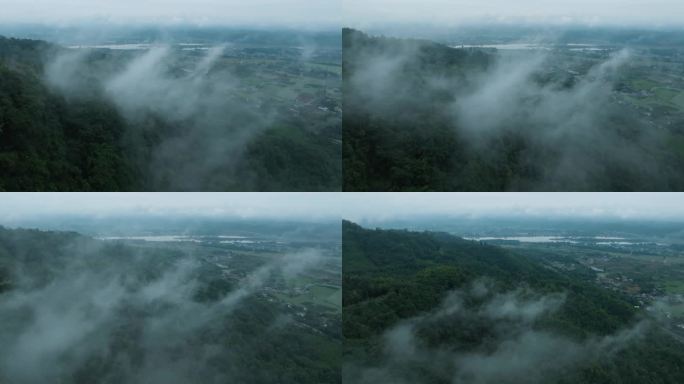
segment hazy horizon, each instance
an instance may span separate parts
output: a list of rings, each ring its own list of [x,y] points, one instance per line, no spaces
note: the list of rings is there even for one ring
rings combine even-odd
[[[601,0],[592,1],[586,0],[573,1],[565,0],[522,0],[513,4],[504,0],[492,0],[485,2],[473,0],[425,0],[418,8],[411,0],[371,0],[367,1],[355,0],[344,0],[344,23],[354,28],[366,28],[392,25],[428,25],[446,27],[470,26],[480,24],[500,25],[595,26],[652,27],[683,26],[684,3],[671,0],[641,1]]]
[[[0,225],[39,220],[43,218],[88,216],[101,219],[123,217],[165,217],[254,220],[309,221],[348,220],[362,222],[374,222],[415,217],[515,218],[547,219],[684,221],[684,194],[678,193],[403,193],[187,193],[97,193],[5,193],[0,204]]]

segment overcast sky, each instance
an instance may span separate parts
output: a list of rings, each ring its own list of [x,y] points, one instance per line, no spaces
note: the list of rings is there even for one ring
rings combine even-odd
[[[356,221],[375,221],[419,215],[516,216],[547,217],[554,216],[623,218],[634,219],[642,218],[651,219],[684,220],[684,193],[627,193],[623,194],[603,193],[448,193],[226,193],[75,193],[36,194],[30,193],[2,193],[0,201],[0,224],[45,215],[84,215],[103,216],[141,214],[163,215],[173,214],[222,217],[298,219],[338,219],[343,218]]]
[[[67,25],[82,23],[120,23],[219,25],[304,26],[339,26],[344,25],[362,28],[380,24],[407,23],[424,23],[444,25],[477,24],[485,22],[570,24],[577,23],[598,25],[635,24],[652,26],[657,25],[684,24],[684,1],[679,0],[399,0],[0,0],[0,23],[34,23]]]
[[[0,22],[9,23],[76,24],[86,22],[165,24],[229,25],[318,26],[339,26],[341,4],[340,0],[0,0]]]
[[[647,26],[668,25],[684,25],[684,1],[680,0],[419,0],[343,0],[345,25],[360,28],[368,28],[380,24],[405,23],[418,23],[448,25],[491,23],[570,24],[611,25],[643,25]]]

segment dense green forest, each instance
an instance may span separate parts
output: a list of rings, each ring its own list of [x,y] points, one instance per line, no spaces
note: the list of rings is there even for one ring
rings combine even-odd
[[[260,111],[234,102],[228,107],[223,107],[219,115],[205,103],[190,116],[182,119],[170,119],[166,112],[181,108],[143,110],[132,118],[107,96],[101,75],[131,59],[128,54],[104,50],[91,53],[83,69],[67,62],[64,70],[67,75],[52,81],[68,83],[68,91],[48,84],[46,74],[48,66],[73,53],[42,41],[0,38],[0,169],[0,191],[111,191],[160,190],[339,190],[341,185],[341,158],[339,142],[330,138],[339,137],[339,126],[334,123],[321,122],[322,128],[311,129],[316,123],[300,117],[271,118],[279,113],[276,107]],[[195,97],[186,90],[188,103]],[[254,131],[248,135],[234,133]],[[136,97],[136,89],[128,93]],[[170,90],[183,94],[182,89]]]
[[[680,190],[684,185],[684,156],[678,146],[682,116],[681,111],[632,104],[631,84],[643,80],[650,58],[643,58],[644,67],[617,75],[610,69],[619,67],[614,56],[582,56],[574,51],[550,50],[545,54],[523,51],[510,53],[489,48],[453,47],[429,41],[372,36],[356,30],[344,29],[343,34],[344,121],[343,136],[344,189],[350,191],[429,191],[602,190],[619,191],[642,190]],[[653,78],[662,78],[659,74],[646,72]],[[672,74],[677,76],[676,67],[672,66]]]
[[[419,40],[407,40],[371,37],[359,31],[344,29],[343,34],[343,65],[345,118],[343,124],[344,189],[351,191],[447,190],[468,188],[467,173],[471,173],[471,178],[479,178],[486,165],[466,166],[462,157],[468,146],[459,139],[442,113],[451,96],[447,90],[434,94],[427,86],[426,74],[463,76],[471,68],[486,68],[492,59],[489,55],[481,51],[454,50],[442,45]],[[352,82],[356,74],[369,69],[367,64],[377,57],[395,63],[400,67],[378,65],[378,71],[390,72],[378,76],[389,83],[377,85],[383,94],[377,98],[368,88],[377,80],[369,77],[365,83],[360,80],[358,86]],[[453,177],[454,169],[465,168],[462,177]],[[400,84],[394,83],[394,78],[387,78],[393,70],[397,71],[396,78],[401,80]],[[399,58],[409,51],[412,55],[405,63]]]
[[[676,383],[684,381],[684,353],[681,344],[637,312],[629,298],[593,285],[574,273],[560,274],[545,267],[539,260],[498,247],[461,239],[447,234],[398,230],[369,230],[349,222],[343,222],[343,330],[345,341],[343,378],[351,382],[442,383],[464,382],[495,383]]]
[[[81,101],[70,103],[48,88],[41,79],[44,62],[56,48],[39,41],[19,40],[0,38],[0,166],[3,170],[0,180],[0,190],[13,191],[125,190],[135,188],[135,171],[132,163],[126,158],[122,140],[125,123],[113,106],[103,101]]]
[[[235,281],[228,280],[210,264],[200,262],[182,250],[161,246],[136,246],[99,241],[74,233],[6,229],[0,227],[0,382],[7,383],[123,383],[339,383],[341,337],[339,330],[329,329],[324,333],[291,324],[280,307],[256,295],[245,295]]]

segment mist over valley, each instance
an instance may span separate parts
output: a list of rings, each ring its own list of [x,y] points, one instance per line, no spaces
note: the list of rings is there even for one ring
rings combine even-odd
[[[78,206],[119,207],[96,215],[92,209],[77,215],[73,207],[65,214],[44,216],[44,208],[55,201],[61,209],[69,206],[67,195],[33,195],[26,206],[14,199],[13,212],[22,212],[16,221],[3,214],[0,236],[0,382],[19,383],[202,383],[340,383],[341,347],[341,246],[339,221],[298,219],[285,213],[275,218],[247,218],[226,214],[216,215],[216,210],[236,200],[228,194],[215,195],[211,208],[194,209],[188,194],[149,195],[159,206],[143,205],[139,194],[86,194],[78,198]],[[271,207],[294,202],[286,196],[270,196]],[[26,194],[7,196],[0,205],[5,209],[8,201]],[[259,207],[254,200],[244,200],[240,206]],[[195,201],[204,204],[213,197],[204,196]],[[135,214],[122,215],[131,206]]]
[[[344,328],[345,346],[343,380],[352,382],[439,383],[461,382],[484,383],[636,383],[653,379],[667,384],[680,381],[681,348],[684,337],[684,293],[681,288],[684,275],[682,252],[682,223],[653,225],[646,221],[596,222],[582,228],[571,221],[539,222],[524,220],[479,219],[474,227],[468,225],[468,219],[434,217],[415,220],[411,230],[389,221],[370,230],[345,221],[343,228]],[[420,230],[432,225],[431,231]]]
[[[0,40],[0,63],[4,79],[3,98],[2,162],[8,171],[0,187],[6,190],[170,190],[174,191],[249,190],[339,190],[341,171],[339,158],[341,114],[339,32],[271,29],[188,28],[169,29],[144,29],[120,30],[103,35],[51,36],[51,41],[61,41],[64,46],[38,41],[7,38]]]
[[[345,136],[345,190],[402,191],[673,191],[682,189],[681,154],[678,148],[682,126],[681,90],[682,35],[680,29],[653,29],[594,27],[554,27],[540,28],[491,25],[418,31],[409,29],[414,37],[397,29],[386,29],[370,34],[351,29],[344,30]]]

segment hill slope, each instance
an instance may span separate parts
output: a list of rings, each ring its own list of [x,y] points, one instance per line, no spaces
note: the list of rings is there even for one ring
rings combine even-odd
[[[129,245],[95,240],[75,233],[45,232],[34,230],[12,230],[0,228],[0,382],[23,384],[54,382],[69,384],[92,383],[218,383],[231,382],[270,383],[339,383],[341,341],[338,332],[331,326],[328,334],[294,324],[286,310],[255,293],[235,279],[228,279],[222,271],[186,249],[169,245]],[[258,269],[263,262],[252,256],[249,261]],[[253,284],[265,275],[263,270],[249,281]]]
[[[158,95],[138,95],[142,90],[122,88],[124,103],[141,110],[135,114],[128,113],[108,92],[107,80],[114,70],[122,70],[126,63],[135,62],[136,56],[125,52],[103,50],[76,52],[40,41],[0,38],[0,169],[0,191],[78,191],[185,190],[200,191],[253,190],[339,190],[341,186],[341,150],[338,140],[330,140],[340,136],[338,123],[325,121],[318,122],[282,118],[278,111],[254,109],[253,102],[239,103],[224,96],[215,99],[213,87],[227,85],[222,77],[204,79],[205,88],[197,90],[198,95],[186,95],[183,86],[200,83],[197,78],[186,78],[183,67],[175,68],[162,83],[156,78],[143,78],[156,93],[165,86],[170,87]],[[167,97],[169,93],[180,94],[179,106],[158,110],[142,106],[132,98],[139,97],[144,100]],[[180,109],[186,114],[182,119],[168,116]],[[319,123],[323,132],[316,132],[311,128]]]
[[[663,112],[655,108],[647,114],[623,99],[630,100],[624,85],[641,76],[624,69],[634,60],[626,51],[602,53],[600,58],[569,51],[509,51],[484,48],[452,47],[428,41],[371,36],[346,28],[343,33],[344,120],[343,127],[344,189],[350,191],[644,191],[682,190],[684,157],[677,147],[681,112]],[[657,126],[656,121],[665,121],[664,126]]]
[[[449,383],[456,382],[497,383],[677,383],[684,377],[681,367],[684,357],[680,344],[636,313],[631,303],[621,296],[548,269],[534,259],[499,248],[438,233],[417,233],[393,230],[367,230],[346,221],[343,228],[344,289],[343,294],[343,325],[345,340],[345,379],[360,383],[385,382]]]

